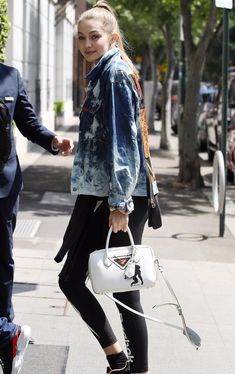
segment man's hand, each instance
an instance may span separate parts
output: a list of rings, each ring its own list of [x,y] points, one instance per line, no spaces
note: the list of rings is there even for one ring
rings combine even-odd
[[[64,157],[71,154],[74,147],[73,140],[69,138],[59,137],[60,136],[55,136],[52,141],[52,144],[53,148],[58,149]]]

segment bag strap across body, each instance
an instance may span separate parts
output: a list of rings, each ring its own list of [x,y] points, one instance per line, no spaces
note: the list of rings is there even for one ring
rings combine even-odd
[[[151,161],[149,141],[147,120],[143,94],[137,75],[132,74],[131,79],[133,86],[137,92],[139,100],[139,117],[143,147],[145,162],[145,167],[147,179],[147,194],[149,203],[150,211],[155,212],[154,217],[156,218],[152,219],[149,215],[148,226],[156,229],[162,226],[161,214],[158,196],[157,187],[156,177],[152,167]]]
[[[178,330],[182,331],[187,338],[190,343],[197,349],[201,346],[201,339],[199,335],[192,329],[186,325],[186,323],[182,308],[176,295],[169,281],[165,276],[163,268],[160,264],[156,258],[155,263],[162,276],[163,279],[168,289],[176,302],[170,302],[153,306],[153,308],[158,308],[164,306],[174,306],[177,310],[180,317],[181,317],[182,327],[156,318],[147,314],[142,313],[136,310],[121,302],[109,293],[105,293],[106,296],[113,301],[129,311],[146,319]]]
[[[152,167],[151,161],[150,150],[149,141],[148,126],[147,122],[146,113],[143,94],[138,78],[133,73],[132,78],[138,93],[140,105],[139,109],[140,109],[139,115],[140,121],[141,132],[143,144],[144,153],[145,161],[145,166],[148,178],[149,186],[148,185],[149,191],[149,197],[151,201],[151,204],[155,204],[154,199],[154,194],[152,186],[155,181],[156,183],[156,177]]]

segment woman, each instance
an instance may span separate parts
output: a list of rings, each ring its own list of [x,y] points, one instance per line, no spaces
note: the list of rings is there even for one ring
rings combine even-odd
[[[114,12],[105,1],[98,1],[94,7],[81,15],[78,21],[79,50],[86,60],[94,66],[86,77],[89,83],[80,116],[79,141],[74,161],[71,182],[72,193],[78,195],[71,219],[64,237],[63,245],[55,260],[59,262],[68,250],[67,260],[59,276],[59,285],[68,299],[80,314],[102,347],[109,363],[107,373],[148,373],[148,340],[145,319],[118,306],[126,340],[128,357],[126,356],[117,340],[104,312],[96,299],[86,286],[87,271],[89,254],[94,250],[104,248],[108,230],[111,225],[114,233],[111,237],[110,246],[129,245],[129,240],[126,232],[128,224],[136,244],[140,244],[144,228],[148,215],[148,203],[146,189],[146,172],[144,166],[143,146],[139,118],[139,97],[134,81],[139,78],[136,69],[124,51],[123,42]],[[117,299],[142,313],[139,290],[114,294]]]

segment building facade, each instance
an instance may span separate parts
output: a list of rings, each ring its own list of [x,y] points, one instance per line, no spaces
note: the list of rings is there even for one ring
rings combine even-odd
[[[64,123],[70,119],[72,115],[73,111],[73,45],[74,41],[75,19],[75,3],[71,1],[72,2],[63,2],[57,5],[56,9],[55,18],[55,31],[56,35],[55,40],[55,94],[56,102],[63,103]]]
[[[86,85],[85,76],[89,68],[88,64],[85,61],[79,51],[78,46],[78,39],[76,34],[74,37],[73,70],[74,68],[73,80],[74,78],[73,91],[73,97],[74,113],[77,114],[79,113],[82,103],[84,99],[84,93],[85,93],[84,89]],[[76,24],[79,17],[87,8],[87,4],[85,0],[78,0],[75,12]]]
[[[6,53],[7,57],[6,64],[16,67],[22,75],[29,98],[35,110],[42,121],[49,129],[54,130],[55,126],[55,121],[54,102],[62,102],[64,110],[63,109],[64,124],[68,123],[73,114],[73,45],[76,1],[44,0],[8,0],[8,13],[11,26]],[[16,142],[19,155],[23,154],[28,151],[38,151],[37,146],[30,143],[16,131]]]

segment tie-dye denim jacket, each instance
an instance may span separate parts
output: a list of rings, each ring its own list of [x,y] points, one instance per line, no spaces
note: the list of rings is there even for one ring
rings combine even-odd
[[[146,172],[144,166],[143,147],[139,119],[139,98],[130,76],[132,72],[129,66],[122,60],[118,49],[114,48],[108,51],[95,66],[86,77],[89,81],[85,98],[80,115],[79,138],[72,171],[71,184],[71,190],[72,194],[94,195],[100,197],[108,196],[108,202],[111,209],[120,209],[130,213],[133,209],[132,196],[146,196]]]

